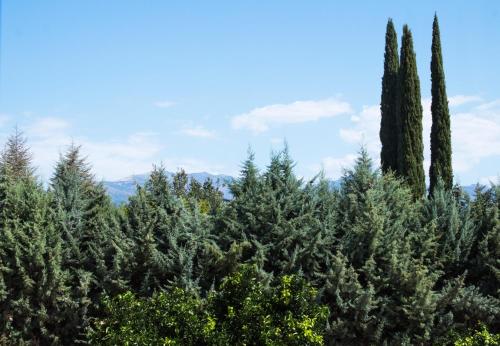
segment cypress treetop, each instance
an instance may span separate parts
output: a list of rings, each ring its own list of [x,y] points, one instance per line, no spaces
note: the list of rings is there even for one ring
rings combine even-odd
[[[431,110],[432,116],[431,141],[431,163],[429,172],[430,182],[430,193],[432,194],[435,187],[439,179],[443,179],[444,187],[448,190],[452,188],[453,180],[451,152],[452,154],[451,142],[450,117],[446,90],[445,79],[441,49],[440,34],[438,19],[435,14],[433,25],[432,52],[431,64],[432,98]]]
[[[403,29],[400,70],[401,96],[401,133],[399,157],[399,171],[406,179],[413,192],[414,198],[419,198],[423,196],[426,190],[423,163],[422,120],[423,113],[421,101],[420,86],[417,70],[416,57],[413,47],[412,33],[406,24]]]
[[[397,163],[398,159],[398,135],[399,131],[398,127],[399,119],[398,99],[399,87],[399,62],[397,36],[392,20],[393,19],[389,19],[387,25],[385,43],[384,66],[384,73],[382,79],[381,112],[381,117],[380,138],[382,146],[381,151],[381,165],[384,172],[391,170],[396,172],[398,167]]]

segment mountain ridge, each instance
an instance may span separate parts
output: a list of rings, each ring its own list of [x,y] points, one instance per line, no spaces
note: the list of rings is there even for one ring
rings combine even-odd
[[[149,178],[150,173],[145,173],[143,174],[136,174],[113,181],[103,181],[103,184],[112,200],[116,204],[121,204],[127,202],[128,198],[135,194],[137,186],[143,186]],[[222,192],[224,199],[231,199],[232,195],[229,189],[229,185],[235,178],[231,176],[222,174],[213,174],[206,172],[196,172],[194,173],[187,173],[188,183],[193,179],[202,184],[207,180],[211,179],[215,187]],[[166,170],[166,175],[171,182],[175,173]]]
[[[103,184],[114,204],[119,204],[126,203],[129,197],[135,194],[137,185],[143,186],[149,177],[150,173],[146,173],[142,174],[136,174],[113,181],[103,181]],[[236,178],[230,175],[218,174],[213,174],[206,172],[197,172],[193,173],[187,173],[188,179],[188,184],[193,178],[201,184],[210,178],[217,189],[221,191],[225,200],[231,200],[233,197],[229,188],[229,184],[233,182]],[[462,186],[463,190],[469,194],[473,198],[475,194],[476,183],[470,185]],[[328,179],[331,187],[339,187],[341,179],[335,180]],[[175,174],[175,173],[166,170],[167,177],[171,180]]]

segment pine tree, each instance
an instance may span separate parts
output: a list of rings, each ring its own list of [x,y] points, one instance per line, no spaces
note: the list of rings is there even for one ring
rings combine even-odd
[[[391,18],[387,22],[384,62],[384,73],[382,79],[381,115],[380,139],[382,144],[381,153],[381,165],[383,172],[393,171],[397,173],[398,167],[399,123],[399,108],[398,104],[399,92],[399,62],[397,38],[396,32]]]
[[[8,175],[11,177],[16,179],[29,177],[33,175],[34,169],[32,166],[32,155],[28,146],[27,145],[27,139],[24,137],[23,132],[16,127],[14,133],[8,138],[4,149],[0,155],[0,167],[3,175]]]
[[[431,139],[431,163],[429,172],[430,184],[430,194],[432,195],[439,179],[443,180],[445,189],[451,190],[453,182],[452,163],[451,135],[450,124],[450,116],[448,106],[448,101],[446,92],[445,79],[441,49],[440,33],[437,15],[435,15],[433,25],[432,51],[431,68],[432,92],[432,99],[431,110],[432,116]]]
[[[415,198],[420,198],[424,195],[426,190],[423,163],[422,120],[423,113],[421,101],[419,77],[417,71],[416,57],[413,47],[413,41],[411,32],[406,24],[403,28],[403,35],[402,39],[400,72],[401,94],[401,132],[399,156],[399,161],[398,165],[400,174],[404,177],[411,188]]]

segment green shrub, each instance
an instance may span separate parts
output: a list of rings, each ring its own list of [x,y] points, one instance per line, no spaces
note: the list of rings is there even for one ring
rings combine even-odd
[[[454,346],[478,346],[489,345],[493,346],[496,345],[500,345],[500,334],[493,334],[489,332],[487,328],[483,325],[480,330],[476,330],[470,335],[465,336],[461,337],[454,341]]]
[[[155,294],[150,298],[139,298],[130,292],[105,301],[107,316],[96,321],[89,333],[90,343],[104,345],[230,345],[324,345],[323,337],[328,311],[326,307],[318,305],[315,301],[316,291],[297,276],[283,276],[275,280],[270,287],[266,287],[258,277],[257,271],[251,266],[242,266],[240,270],[225,279],[219,290],[211,292],[206,299],[202,298],[191,292],[177,288],[169,291]]]

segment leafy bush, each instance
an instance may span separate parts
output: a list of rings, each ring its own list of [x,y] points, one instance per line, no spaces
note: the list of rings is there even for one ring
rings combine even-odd
[[[316,291],[296,276],[283,276],[273,282],[272,287],[266,287],[259,279],[255,268],[243,265],[240,270],[226,278],[219,289],[210,293],[208,297],[204,299],[191,292],[178,288],[155,294],[150,298],[139,298],[130,292],[122,294],[113,299],[105,301],[107,317],[96,320],[89,336],[92,343],[106,345],[247,345],[251,344],[272,345],[322,345],[328,309],[315,303]]]
[[[476,330],[470,335],[465,336],[461,337],[454,341],[453,346],[481,346],[485,345],[494,346],[500,345],[500,334],[493,334],[489,332],[487,328],[483,325],[480,330]]]

